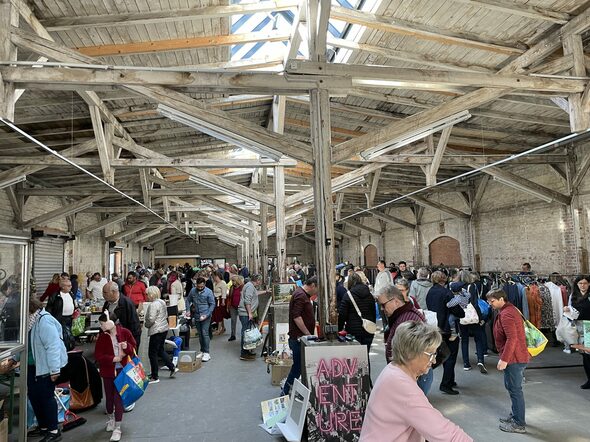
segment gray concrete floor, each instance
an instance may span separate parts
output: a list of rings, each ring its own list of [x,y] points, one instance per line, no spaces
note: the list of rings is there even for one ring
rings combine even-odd
[[[195,373],[178,373],[176,379],[168,379],[166,371],[161,374],[161,383],[149,386],[145,396],[138,402],[134,411],[125,414],[122,427],[124,441],[209,441],[214,442],[284,440],[267,434],[257,426],[261,422],[260,401],[279,396],[279,388],[270,385],[270,377],[262,360],[247,362],[239,361],[239,341],[229,342],[227,334],[213,339],[211,346],[212,359]],[[509,396],[504,388],[502,374],[494,369],[499,358],[492,354],[486,358],[489,375],[482,375],[475,369],[465,373],[460,356],[456,368],[459,396],[443,395],[438,389],[442,369],[435,370],[435,380],[429,398],[432,404],[451,420],[459,425],[477,441],[550,441],[571,442],[590,441],[590,430],[588,423],[590,404],[590,392],[578,388],[585,380],[582,367],[540,369],[535,367],[550,366],[581,365],[581,356],[563,354],[560,348],[547,348],[544,353],[535,359],[526,372],[525,398],[527,405],[528,434],[522,435],[505,434],[498,429],[498,417],[507,415],[510,409]],[[104,404],[100,404],[96,409],[82,414],[89,421],[84,425],[64,434],[64,441],[108,441],[110,436],[105,430]],[[371,354],[373,380],[385,366],[382,334],[377,334]],[[191,348],[198,351],[198,339],[191,339]],[[470,354],[474,353],[474,343],[471,339]]]

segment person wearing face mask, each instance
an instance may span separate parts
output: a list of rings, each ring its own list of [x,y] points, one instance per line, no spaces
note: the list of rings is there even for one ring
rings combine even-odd
[[[474,441],[461,428],[446,418],[432,406],[417,384],[417,378],[428,371],[436,359],[436,351],[443,340],[437,328],[420,321],[407,321],[398,326],[392,343],[392,362],[383,369],[376,382],[369,399],[360,436],[360,442],[381,442],[389,441],[404,442],[424,440],[434,441],[461,442]],[[400,412],[392,412],[392,410],[404,410]]]
[[[211,358],[209,349],[211,336],[210,335],[211,316],[215,308],[215,299],[212,291],[206,287],[206,280],[202,277],[197,277],[195,286],[188,295],[188,304],[189,308],[194,305],[194,316],[196,320],[200,344],[200,351],[202,354],[202,361],[207,362]]]
[[[62,440],[61,432],[58,428],[57,413],[57,406],[54,395],[55,383],[61,373],[61,369],[67,365],[68,359],[66,349],[62,340],[62,327],[56,319],[43,309],[43,304],[37,299],[32,297],[29,301],[28,360],[27,383],[27,394],[39,425],[39,434],[44,436],[40,442],[54,442]]]
[[[103,381],[108,419],[106,429],[107,432],[113,432],[110,441],[114,442],[120,441],[122,436],[121,424],[123,415],[123,404],[119,393],[114,383],[116,377],[126,364],[128,360],[127,356],[133,356],[137,347],[136,342],[131,332],[119,324],[115,324],[116,318],[115,314],[109,315],[108,309],[99,317],[100,331],[95,348],[95,357],[100,369],[100,375]]]

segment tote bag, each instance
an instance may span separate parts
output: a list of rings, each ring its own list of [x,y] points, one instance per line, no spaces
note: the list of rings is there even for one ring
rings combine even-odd
[[[526,319],[519,309],[522,318],[523,318],[526,342],[528,351],[531,356],[536,356],[544,350],[548,340],[543,333],[538,330],[530,321]]]
[[[94,406],[94,400],[91,392],[87,361],[84,358],[84,362],[86,373],[86,377],[87,385],[85,389],[81,392],[79,392],[70,386],[70,393],[71,397],[70,404],[70,409],[74,411],[87,409]]]
[[[465,309],[464,307],[465,314],[465,318],[460,318],[460,324],[462,325],[466,325],[475,324],[479,323],[479,318],[477,312],[474,307],[470,302]]]
[[[136,355],[132,358],[128,355],[128,361],[116,378],[114,382],[115,386],[121,397],[122,401],[124,407],[128,407],[142,397],[149,383],[149,381],[145,373],[143,366],[139,357]]]

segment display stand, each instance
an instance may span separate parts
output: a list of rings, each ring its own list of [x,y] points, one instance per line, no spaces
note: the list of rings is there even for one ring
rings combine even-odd
[[[330,441],[349,442],[358,441],[362,426],[363,418],[370,394],[370,380],[367,350],[365,346],[355,342],[314,342],[302,341],[302,381],[310,390],[310,405],[307,411],[308,441]]]

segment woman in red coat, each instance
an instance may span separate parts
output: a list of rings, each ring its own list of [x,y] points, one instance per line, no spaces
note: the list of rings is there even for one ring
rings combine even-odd
[[[100,375],[103,379],[106,402],[106,408],[108,416],[107,427],[107,431],[112,433],[110,441],[115,442],[120,441],[122,436],[121,427],[121,423],[123,415],[123,406],[121,398],[114,384],[114,381],[117,375],[127,363],[128,357],[134,355],[136,347],[136,342],[130,331],[119,324],[115,324],[116,318],[114,315],[109,316],[108,310],[99,317],[99,322],[101,330],[96,343],[95,352],[95,357],[100,369]]]

